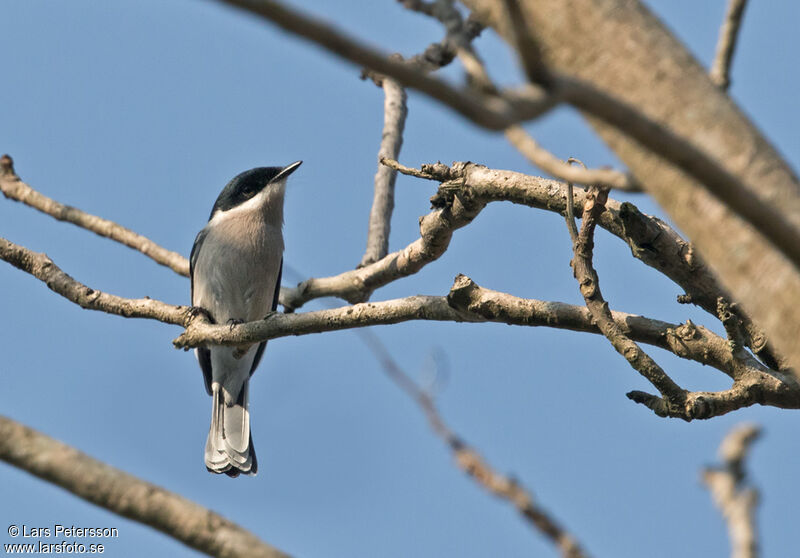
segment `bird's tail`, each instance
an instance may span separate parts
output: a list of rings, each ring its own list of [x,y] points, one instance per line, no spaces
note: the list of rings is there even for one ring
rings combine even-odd
[[[214,473],[224,473],[232,477],[237,477],[240,473],[255,475],[257,471],[257,461],[250,431],[250,423],[248,405],[248,382],[246,381],[241,390],[236,402],[232,404],[226,404],[222,386],[215,381],[212,386],[212,415],[210,428],[205,449],[205,463],[208,470]]]

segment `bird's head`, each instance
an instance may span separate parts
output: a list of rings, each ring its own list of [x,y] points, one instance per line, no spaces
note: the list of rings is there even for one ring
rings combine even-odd
[[[255,210],[263,208],[267,209],[271,205],[279,205],[282,210],[284,191],[287,177],[301,165],[303,161],[297,161],[285,167],[259,167],[242,172],[231,180],[220,193],[212,209],[210,220],[236,210]]]

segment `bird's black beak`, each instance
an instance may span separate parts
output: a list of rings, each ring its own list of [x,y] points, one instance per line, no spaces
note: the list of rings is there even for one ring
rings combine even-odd
[[[295,161],[282,169],[270,182],[276,182],[282,180],[286,178],[296,170],[302,163],[302,161]]]

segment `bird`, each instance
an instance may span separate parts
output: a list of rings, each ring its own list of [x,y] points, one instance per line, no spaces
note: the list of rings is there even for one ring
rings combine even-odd
[[[238,174],[224,187],[213,206],[208,222],[196,236],[190,256],[191,301],[193,310],[204,313],[213,324],[230,324],[231,330],[240,323],[263,319],[277,309],[283,264],[283,210],[287,178],[303,163],[297,161],[284,167],[258,167]],[[212,398],[212,417],[205,448],[205,465],[209,472],[236,477],[240,474],[255,475],[258,467],[250,429],[249,400],[249,381],[264,354],[266,342],[236,347],[211,345],[196,348],[195,353],[203,374],[206,391]]]

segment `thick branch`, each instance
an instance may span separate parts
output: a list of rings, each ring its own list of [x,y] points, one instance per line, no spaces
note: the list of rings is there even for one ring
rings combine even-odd
[[[709,74],[712,81],[724,91],[730,86],[730,69],[746,4],[748,0],[729,0],[724,20],[720,30],[714,59]]]
[[[723,464],[718,467],[705,469],[702,474],[703,481],[707,486],[713,499],[726,521],[731,542],[733,558],[757,558],[759,554],[758,549],[758,535],[755,516],[759,498],[758,490],[748,482],[745,467],[745,461],[751,445],[760,435],[760,427],[750,424],[743,424],[735,428],[728,434],[720,445],[719,452]]]
[[[588,308],[559,302],[520,298],[515,296],[481,287],[465,276],[458,275],[447,298],[450,306],[459,311],[489,321],[514,325],[541,326],[602,334]],[[633,340],[662,348],[684,358],[711,366],[725,373],[733,379],[743,374],[754,374],[759,376],[759,380],[767,383],[770,371],[752,357],[734,359],[730,346],[726,340],[707,329],[688,321],[684,324],[673,324],[628,313],[613,311],[610,316],[618,328]]]
[[[57,485],[79,497],[114,513],[154,528],[192,548],[209,555],[224,558],[284,558],[289,556],[265,543],[248,531],[217,514],[185,498],[112,467],[58,441],[0,415],[0,459],[46,481]]]
[[[59,220],[69,222],[104,237],[110,238],[144,254],[160,264],[170,268],[177,273],[189,277],[189,264],[187,259],[175,252],[167,250],[145,237],[112,221],[86,213],[74,207],[62,204],[38,192],[22,181],[15,173],[12,158],[4,154],[0,159],[0,189],[6,197],[26,204]]]

